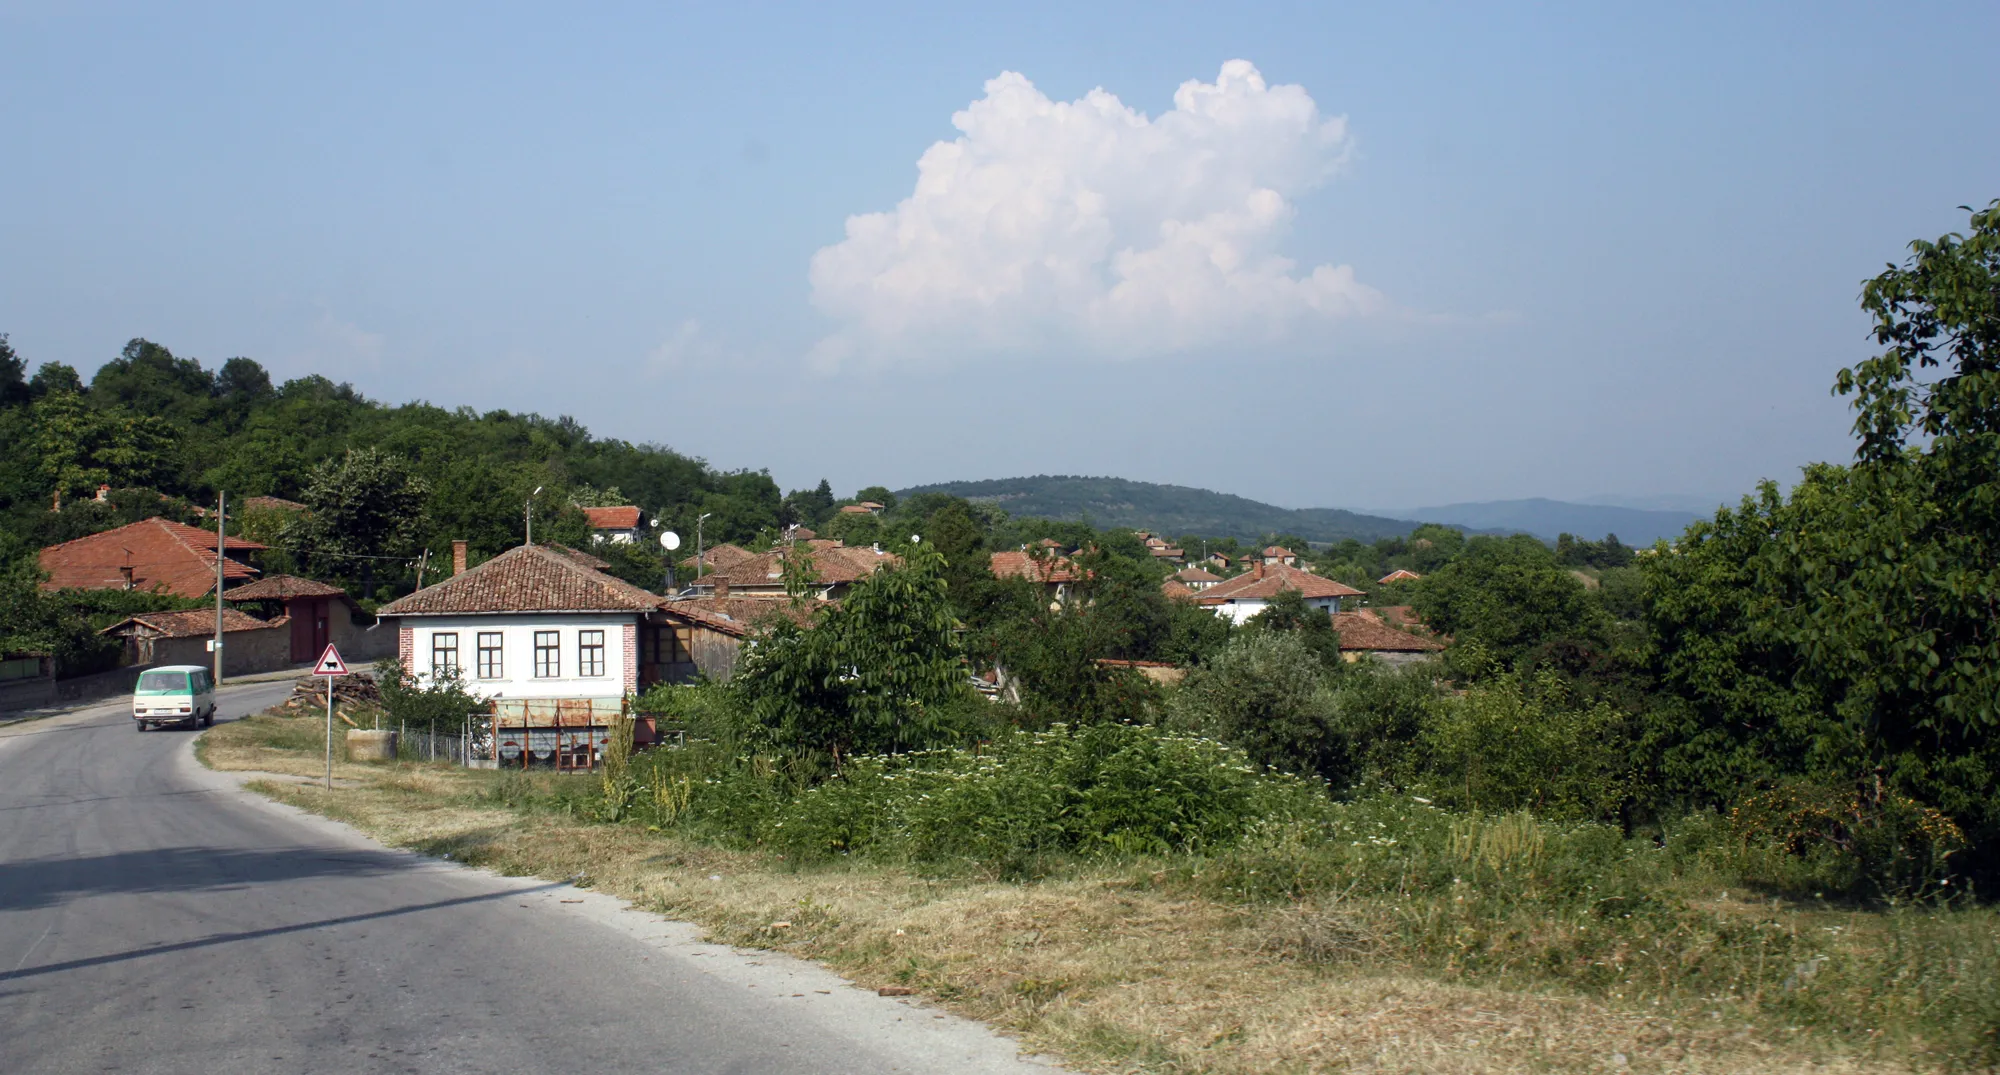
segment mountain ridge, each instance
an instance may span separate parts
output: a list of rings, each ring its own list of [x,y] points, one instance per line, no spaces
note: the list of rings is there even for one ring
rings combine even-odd
[[[1025,477],[932,483],[897,491],[898,498],[925,492],[941,492],[1000,507],[1011,515],[1073,520],[1088,518],[1094,525],[1115,525],[1152,530],[1167,535],[1200,534],[1255,542],[1267,534],[1290,533],[1314,542],[1335,542],[1349,538],[1366,542],[1408,534],[1419,522],[1332,508],[1286,509],[1232,494],[1186,486],[1082,475],[1036,475]]]
[[[1458,503],[1426,508],[1372,512],[1337,508],[1284,508],[1232,494],[1193,487],[1104,476],[1044,475],[932,483],[897,490],[898,498],[925,492],[941,492],[1001,508],[1011,515],[1091,522],[1150,530],[1172,536],[1195,534],[1254,542],[1270,534],[1289,533],[1320,544],[1352,539],[1367,542],[1406,535],[1424,522],[1451,525],[1473,532],[1529,534],[1552,542],[1563,532],[1594,540],[1615,532],[1626,544],[1649,545],[1659,539],[1676,537],[1701,514],[1684,510],[1660,510],[1535,498]]]

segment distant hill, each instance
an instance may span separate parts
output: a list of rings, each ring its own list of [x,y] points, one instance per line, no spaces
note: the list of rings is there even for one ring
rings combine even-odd
[[[1539,498],[1465,503],[1398,511],[1413,519],[1475,529],[1495,529],[1526,532],[1552,541],[1563,531],[1593,541],[1614,533],[1627,545],[1649,545],[1660,538],[1676,539],[1691,521],[1705,516],[1689,510],[1652,510],[1597,504],[1579,504]]]
[[[1072,520],[1088,519],[1093,525],[1144,528],[1168,535],[1197,534],[1254,541],[1270,533],[1290,533],[1314,542],[1334,542],[1350,538],[1366,542],[1405,535],[1416,526],[1415,522],[1336,509],[1286,509],[1238,496],[1194,488],[1105,477],[1044,476],[931,484],[898,491],[898,498],[921,492],[939,492],[996,505],[1014,516]]]

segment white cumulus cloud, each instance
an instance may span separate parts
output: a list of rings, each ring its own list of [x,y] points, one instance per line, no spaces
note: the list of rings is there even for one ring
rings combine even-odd
[[[1344,118],[1326,116],[1300,85],[1269,86],[1251,62],[1232,59],[1212,84],[1191,80],[1177,88],[1172,111],[1151,119],[1100,88],[1073,102],[1054,102],[1019,73],[1005,72],[985,84],[985,96],[952,117],[961,137],[932,145],[919,160],[916,188],[891,211],[850,216],[844,241],[817,251],[810,268],[813,303],[839,324],[812,352],[817,365],[948,359],[964,353],[1049,348],[1111,358],[1154,355],[1225,344],[1280,341],[1309,325],[1366,314],[1385,306],[1380,293],[1358,281],[1351,266],[1324,264],[1304,270],[1277,250],[1295,215],[1293,199],[1329,179],[1343,165],[1351,144]]]

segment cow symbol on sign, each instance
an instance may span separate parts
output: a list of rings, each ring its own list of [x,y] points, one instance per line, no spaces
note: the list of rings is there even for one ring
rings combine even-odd
[[[348,670],[337,649],[333,644],[329,644],[313,670],[313,675],[322,676],[343,676],[348,674]]]

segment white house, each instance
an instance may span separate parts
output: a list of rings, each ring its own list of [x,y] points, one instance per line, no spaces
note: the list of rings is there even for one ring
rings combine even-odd
[[[640,664],[641,632],[654,630],[648,618],[662,600],[656,595],[592,568],[577,558],[549,546],[521,546],[381,608],[379,616],[396,622],[399,655],[404,667],[424,677],[448,668],[458,670],[469,693],[494,702],[501,713],[605,715],[618,713],[624,698],[651,681]]]
[[[1303,596],[1308,607],[1325,610],[1330,616],[1339,611],[1341,599],[1364,596],[1361,591],[1303,570],[1280,563],[1257,563],[1249,572],[1215,584],[1199,592],[1194,599],[1197,604],[1209,608],[1236,624],[1241,624],[1264,610],[1279,593],[1285,590],[1296,590]]]

